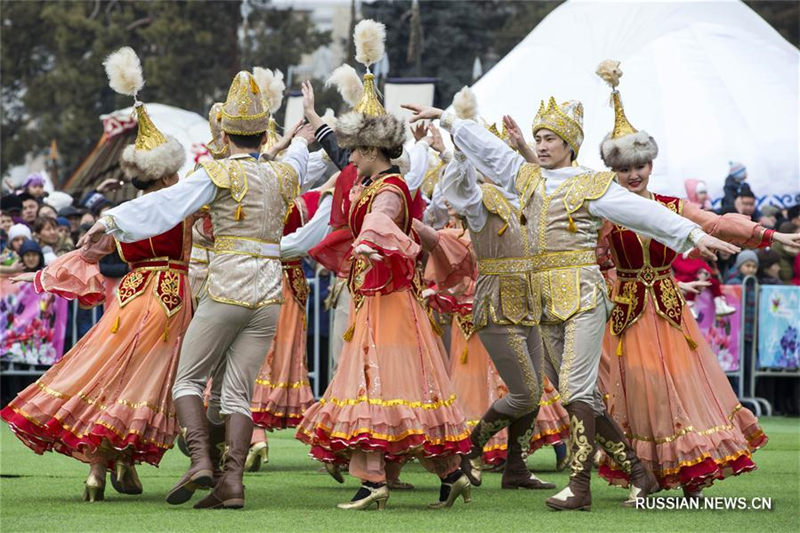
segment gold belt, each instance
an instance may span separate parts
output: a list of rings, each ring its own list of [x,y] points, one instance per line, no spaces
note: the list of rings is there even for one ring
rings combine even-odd
[[[646,285],[650,285],[657,280],[669,278],[672,274],[671,266],[661,267],[656,268],[650,265],[646,265],[641,268],[635,269],[625,269],[617,268],[616,270],[617,278],[621,280],[634,280],[642,282]]]
[[[532,272],[537,272],[555,269],[566,268],[587,267],[596,265],[596,259],[595,250],[583,250],[560,252],[551,252],[525,257],[490,259],[478,259],[478,269],[479,275],[499,275]]]
[[[220,235],[215,237],[213,253],[218,254],[237,254],[269,259],[280,259],[280,247],[279,243],[258,239],[241,237],[229,235]]]

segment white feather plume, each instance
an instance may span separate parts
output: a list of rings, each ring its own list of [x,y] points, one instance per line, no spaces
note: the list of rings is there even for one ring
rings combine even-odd
[[[363,84],[357,73],[353,67],[347,64],[343,64],[332,72],[325,85],[327,87],[334,85],[346,103],[352,107],[361,100],[363,93]]]
[[[285,85],[283,73],[279,70],[274,71],[260,67],[254,67],[253,72],[253,76],[258,86],[264,100],[265,105],[268,109],[270,113],[274,114],[280,108],[285,89]]]
[[[465,86],[455,94],[453,101],[454,110],[457,116],[462,119],[472,120],[476,120],[478,116],[478,107],[475,95],[468,86]]]
[[[336,118],[334,112],[331,108],[326,108],[325,113],[320,117],[323,122],[332,128],[336,128]]]
[[[131,47],[123,47],[109,55],[105,60],[103,64],[108,78],[110,87],[118,93],[135,97],[137,93],[141,90],[144,84],[143,74],[140,59]]]
[[[381,59],[385,52],[385,44],[386,34],[385,25],[379,22],[370,19],[366,19],[359,22],[354,29],[354,39],[356,51],[356,60],[360,63],[368,67]]]

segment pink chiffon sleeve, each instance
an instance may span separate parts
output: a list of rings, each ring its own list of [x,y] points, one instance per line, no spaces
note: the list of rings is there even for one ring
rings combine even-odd
[[[425,278],[434,282],[441,288],[453,288],[475,278],[477,266],[471,250],[471,244],[468,233],[458,229],[443,229],[438,232],[438,242],[430,251],[425,271]]]
[[[34,281],[35,290],[40,293],[47,292],[57,295],[69,300],[77,299],[82,306],[89,307],[101,304],[105,301],[104,277],[100,272],[97,263],[101,257],[111,252],[114,244],[113,238],[106,236],[99,241],[81,249],[70,252],[58,258],[52,263],[35,274]]]
[[[402,207],[402,199],[395,193],[390,190],[376,194],[371,210],[364,218],[362,228],[354,243],[354,247],[360,244],[365,244],[378,251],[381,256],[400,256],[406,259],[415,260],[421,249],[419,245],[398,227],[398,218],[402,218],[403,214]]]
[[[729,213],[721,216],[709,211],[704,210],[695,204],[685,201],[683,207],[683,216],[699,225],[705,233],[738,246],[752,248],[768,246],[769,242],[767,229],[752,221],[749,217],[736,213]]]

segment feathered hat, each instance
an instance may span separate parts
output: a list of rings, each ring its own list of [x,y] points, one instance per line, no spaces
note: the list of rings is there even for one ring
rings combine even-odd
[[[356,50],[356,60],[367,68],[363,81],[362,95],[353,107],[353,111],[344,115],[337,120],[336,129],[337,141],[343,148],[374,147],[389,149],[396,149],[404,144],[406,137],[406,127],[404,122],[386,111],[379,101],[374,85],[374,75],[369,71],[369,67],[382,58],[385,52],[385,25],[367,18],[358,23],[354,30],[354,39]],[[352,78],[353,72],[344,67],[339,67],[338,74],[332,77],[332,81],[346,100],[354,98],[358,92],[357,87]]]
[[[543,100],[533,121],[532,130],[533,136],[539,129],[547,129],[554,132],[570,146],[576,158],[584,138],[583,127],[583,105],[578,101],[572,100],[557,104],[554,97],[550,97],[546,105]]]
[[[103,63],[111,88],[118,93],[134,97],[134,107],[137,116],[138,130],[135,142],[125,148],[120,159],[120,165],[126,177],[148,182],[175,174],[185,162],[186,153],[182,145],[174,138],[159,131],[151,120],[144,104],[138,100],[137,95],[144,85],[144,81],[140,59],[131,47],[123,47],[108,56]]]
[[[268,127],[269,113],[265,106],[261,91],[252,74],[246,71],[240,71],[234,78],[230,87],[226,101],[223,105],[221,112],[222,116],[222,130],[229,134],[240,135],[258,135],[266,131]]]
[[[614,110],[615,121],[613,130],[607,134],[600,146],[600,155],[606,165],[610,168],[620,168],[638,165],[653,161],[658,153],[658,147],[656,141],[647,132],[635,130],[625,115],[619,92],[616,88],[622,75],[619,61],[608,60],[601,62],[595,73],[606,82],[612,89],[611,97]]]
[[[356,106],[362,98],[364,94],[364,86],[355,69],[351,66],[347,64],[343,64],[333,71],[325,84],[326,87],[335,86],[345,102],[352,108]]]
[[[217,101],[211,108],[209,112],[209,123],[212,139],[205,145],[214,159],[221,159],[230,156],[230,146],[223,142],[222,117],[222,108],[223,104]]]
[[[272,70],[259,67],[253,68],[253,76],[261,92],[263,106],[269,112],[269,118],[267,130],[267,140],[261,151],[265,151],[275,145],[280,139],[277,129],[277,123],[274,118],[275,114],[281,106],[284,92],[286,88],[283,73],[279,70]]]

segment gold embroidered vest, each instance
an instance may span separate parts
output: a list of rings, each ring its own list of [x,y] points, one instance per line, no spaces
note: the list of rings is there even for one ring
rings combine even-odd
[[[505,324],[534,325],[539,317],[533,316],[527,259],[529,249],[526,233],[522,231],[519,212],[498,189],[495,185],[485,184],[481,186],[483,194],[483,204],[489,214],[483,228],[478,232],[470,230],[473,249],[478,261],[478,274],[473,302],[473,320],[476,330],[489,324]]]
[[[592,309],[607,296],[607,289],[596,261],[597,235],[603,221],[589,213],[587,201],[599,198],[606,192],[615,176],[613,172],[586,172],[567,179],[551,194],[547,196],[540,166],[526,163],[519,171],[516,181],[516,188],[520,198],[522,231],[526,232],[530,247],[530,283],[534,312],[540,323],[551,324],[565,321],[578,312]]]
[[[204,169],[218,188],[216,199],[209,205],[214,237],[213,254],[209,263],[207,289],[209,295],[214,301],[252,308],[282,302],[282,268],[280,258],[280,241],[288,208],[298,192],[298,176],[289,164],[278,162],[261,162],[252,157],[235,156],[231,158],[201,163]]]

